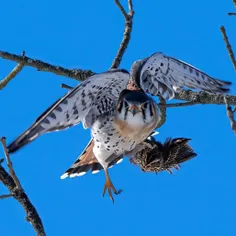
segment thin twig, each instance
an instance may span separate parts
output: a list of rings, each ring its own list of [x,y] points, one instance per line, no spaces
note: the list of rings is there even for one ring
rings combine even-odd
[[[162,106],[159,108],[160,110],[159,120],[157,125],[155,129],[158,129],[159,128],[165,123],[166,119],[166,106]],[[159,94],[159,99],[161,104],[166,104],[166,103],[165,99],[161,96]]]
[[[229,105],[236,105],[236,96],[231,95],[217,94],[206,92],[204,91],[196,92],[189,90],[183,90],[175,94],[175,99],[189,101],[193,101],[197,103],[195,104],[208,104],[225,105],[224,98],[225,96],[227,99],[227,101]]]
[[[225,100],[227,115],[230,121],[231,128],[234,132],[236,135],[236,122],[234,118],[234,112],[231,106],[228,105],[226,97],[224,100]]]
[[[132,0],[128,0],[128,4],[129,12],[133,12],[133,5]]]
[[[163,107],[161,106],[168,108],[184,107],[189,106],[193,106],[199,104],[195,101],[189,101],[191,102],[177,103],[163,104],[162,103],[156,104],[160,107]]]
[[[0,199],[4,199],[9,198],[14,196],[11,194],[4,194],[6,195],[2,195],[1,194]]]
[[[115,0],[115,2],[118,7],[121,11],[126,21],[130,20],[129,19],[129,17],[124,8],[120,2],[119,0]]]
[[[7,164],[10,174],[14,181],[18,189],[21,190],[22,188],[22,187],[19,180],[18,179],[13,168],[12,162],[11,162],[9,154],[7,150],[6,139],[5,137],[2,137],[0,141],[1,141],[3,148],[7,163]]]
[[[119,0],[115,0],[115,2],[121,11],[124,17],[126,22],[125,23],[124,35],[117,53],[114,59],[110,68],[110,69],[114,69],[119,67],[120,64],[126,49],[129,43],[131,36],[133,21],[134,12],[133,9],[132,0],[128,0],[128,4],[129,10],[128,15],[125,10],[121,4]]]
[[[19,55],[13,54],[6,52],[0,50],[0,56],[1,58],[17,62],[18,63],[22,63],[25,65],[23,66],[28,66],[36,68],[38,71],[49,72],[59,75],[69,77],[78,80],[82,81],[86,79],[90,76],[91,76],[95,73],[90,70],[72,69],[68,69],[58,66],[53,65],[42,61],[40,60],[33,59],[25,56],[24,57]]]
[[[223,27],[225,26],[221,26],[220,28],[223,38],[225,42],[226,46],[228,52],[233,65],[235,70],[236,70],[236,62],[235,58],[234,53],[228,39],[225,28]]]
[[[236,16],[236,13],[229,12],[228,15],[229,16]]]
[[[193,106],[198,104],[198,102],[196,101],[188,101],[190,102],[176,103],[172,103],[168,104],[158,103],[157,106],[160,107],[173,108],[180,107]],[[73,87],[63,83],[61,84],[61,88],[64,88],[68,90],[72,90],[73,88]]]
[[[23,69],[24,65],[25,64],[21,64],[19,63],[5,78],[0,81],[0,90],[4,88],[19,72]]]
[[[13,170],[13,175],[11,170],[9,170],[10,174],[8,174],[6,170],[1,166],[1,159],[0,162],[0,180],[8,189],[11,194],[23,207],[27,215],[26,220],[31,223],[35,231],[37,236],[46,236],[42,222],[35,208],[32,204],[28,197],[19,183],[18,184],[17,186],[16,182],[16,178],[12,179],[15,174]],[[7,159],[9,158],[9,154],[7,152],[5,140],[5,138],[1,138],[1,140],[5,154]],[[19,182],[18,178],[17,179]]]
[[[23,68],[24,67],[24,63],[19,63],[19,64],[15,66],[13,70],[3,79],[0,82],[0,90],[4,88]],[[23,50],[22,55],[23,58],[25,56],[25,52]]]
[[[236,0],[232,0],[235,7],[236,7]]]
[[[73,88],[73,87],[63,83],[61,84],[61,88],[64,88],[68,90],[72,90]]]

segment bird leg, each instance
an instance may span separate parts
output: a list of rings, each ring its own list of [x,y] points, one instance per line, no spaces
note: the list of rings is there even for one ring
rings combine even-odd
[[[106,178],[106,181],[104,186],[103,195],[104,196],[106,192],[107,189],[108,191],[108,195],[109,193],[110,198],[114,204],[114,199],[112,193],[112,191],[117,195],[121,193],[121,190],[117,191],[114,186],[110,179],[108,171],[108,169],[104,169]]]

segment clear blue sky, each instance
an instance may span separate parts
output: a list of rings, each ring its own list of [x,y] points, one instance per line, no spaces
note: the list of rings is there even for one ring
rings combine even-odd
[[[236,203],[236,174],[235,170],[236,160],[235,148],[236,142],[223,106],[210,105],[168,110],[168,118],[166,124],[160,128],[158,139],[162,141],[168,136],[192,138],[191,145],[198,154],[196,158],[182,165],[181,170],[171,175],[163,172],[158,175],[145,173],[130,164],[127,160],[111,170],[111,177],[116,187],[125,190],[120,196],[115,197],[114,205],[107,196],[102,198],[102,190],[105,178],[103,172],[96,175],[88,174],[80,178],[60,180],[60,175],[68,168],[81,152],[90,138],[90,133],[79,126],[60,132],[45,135],[12,156],[15,169],[26,192],[42,218],[47,234],[60,236],[75,235],[89,236],[94,235],[112,236],[128,235],[203,236],[236,235],[235,221]],[[80,0],[57,1],[53,0],[49,1],[12,0],[2,2],[0,16],[1,28],[0,49],[19,54],[24,50],[28,56],[69,68],[91,69],[100,73],[108,69],[117,50],[123,35],[124,21],[113,0],[94,1]],[[135,15],[132,39],[120,67],[129,69],[133,61],[159,51],[188,62],[216,77],[234,82],[232,93],[236,93],[235,84],[235,74],[227,53],[219,28],[221,24],[226,26],[229,38],[236,50],[235,18],[226,16],[228,12],[234,10],[231,0],[223,1],[192,1],[182,0],[176,1],[134,0]],[[7,136],[8,143],[23,131],[53,102],[66,92],[59,87],[62,82],[75,86],[77,81],[47,73],[39,72],[32,68],[25,68],[0,94],[1,107],[0,126],[0,136]],[[0,215],[1,235],[8,236],[20,235],[25,236],[35,235],[31,225],[25,221],[25,213],[20,205],[13,199],[0,201]],[[4,77],[16,65],[12,62],[0,60],[0,78]],[[5,187],[0,185],[0,194],[8,193]]]

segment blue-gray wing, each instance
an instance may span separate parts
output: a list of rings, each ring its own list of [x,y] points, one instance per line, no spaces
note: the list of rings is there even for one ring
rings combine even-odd
[[[145,59],[137,61],[134,63],[131,69],[131,76],[135,76],[136,82],[144,91],[149,93],[155,95],[161,94],[164,98],[169,99],[173,98],[175,96],[175,92],[187,87],[188,88],[202,90],[210,92],[221,93],[225,93],[229,91],[230,82],[215,79],[191,65],[184,62],[168,56],[158,52]]]
[[[8,151],[11,153],[15,151],[37,138],[41,134],[58,130],[62,130],[75,125],[81,122],[83,123],[84,127],[91,127],[97,118],[98,116],[111,111],[115,107],[121,91],[127,87],[129,77],[129,73],[124,70],[114,70],[103,73],[94,75],[85,81],[84,81],[57,101],[44,112],[34,123],[34,124],[23,133],[14,141],[8,146]]]

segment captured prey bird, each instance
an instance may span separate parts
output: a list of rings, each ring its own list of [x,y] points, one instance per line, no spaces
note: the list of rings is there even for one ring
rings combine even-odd
[[[185,88],[189,88],[216,93],[225,93],[229,91],[229,87],[231,83],[213,78],[192,66],[184,62],[160,53],[156,53],[142,60],[135,61],[131,68],[131,72],[121,69],[113,69],[103,73],[93,75],[86,80],[82,82],[64,96],[58,100],[41,115],[30,128],[29,128],[7,147],[10,154],[34,140],[42,134],[58,130],[62,130],[78,124],[82,122],[84,128],[90,128],[91,132],[92,138],[86,148],[81,155],[67,171],[60,177],[62,178],[82,175],[91,169],[94,174],[103,168],[106,178],[103,194],[108,190],[109,196],[113,201],[112,190],[115,194],[119,193],[114,186],[109,176],[108,168],[121,160],[124,155],[129,155],[133,154],[139,150],[142,143],[154,130],[159,120],[158,109],[156,102],[146,93],[155,96],[161,95],[164,99],[171,99],[175,97],[175,92]]]
[[[192,147],[187,143],[192,139],[184,138],[167,138],[163,144],[153,138],[153,136],[148,137],[142,144],[145,148],[138,152],[134,154],[133,158],[130,158],[130,162],[134,164],[139,166],[143,172],[155,172],[156,174],[164,170],[172,174],[172,169],[180,169],[180,164],[184,162],[188,161],[197,156]]]

